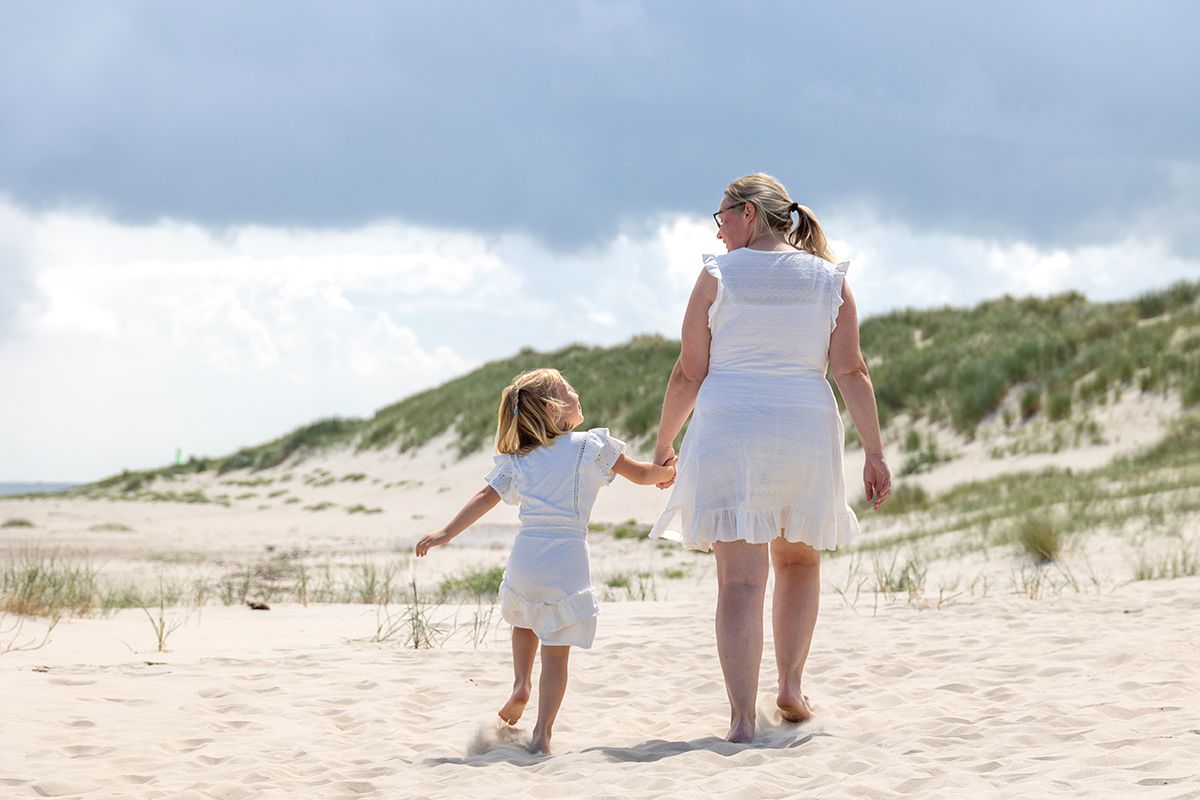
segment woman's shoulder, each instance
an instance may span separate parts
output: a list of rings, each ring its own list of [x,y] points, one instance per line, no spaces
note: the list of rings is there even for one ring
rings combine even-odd
[[[850,261],[834,262],[804,250],[796,250],[786,255],[791,256],[795,262],[806,265],[814,269],[824,272],[833,277],[839,277],[844,276],[850,265]]]

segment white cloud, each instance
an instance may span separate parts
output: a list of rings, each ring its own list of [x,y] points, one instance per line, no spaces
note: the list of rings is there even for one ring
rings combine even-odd
[[[366,416],[385,405],[527,345],[547,351],[572,342],[611,344],[645,332],[675,336],[704,252],[724,252],[708,218],[666,217],[648,235],[619,235],[603,247],[569,253],[552,250],[521,234],[493,238],[386,221],[338,232],[253,226],[215,232],[173,221],[130,227],[81,210],[32,214],[0,201],[0,248],[22,252],[28,290],[0,348],[0,480],[82,480],[167,462],[178,445],[189,453],[216,455],[262,441],[324,416]],[[1200,265],[1177,257],[1157,238],[1132,238],[1107,247],[1040,249],[1029,244],[917,232],[864,211],[823,219],[839,257],[852,259],[850,278],[863,317],[904,306],[967,305],[1003,294],[1046,294],[1074,289],[1096,300],[1127,298],[1183,278],[1200,278]]]

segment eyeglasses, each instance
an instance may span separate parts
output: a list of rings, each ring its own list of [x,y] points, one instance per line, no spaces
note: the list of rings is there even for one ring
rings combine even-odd
[[[723,224],[723,220],[722,215],[727,212],[745,205],[749,201],[744,201],[726,207],[719,210],[719,211],[712,214],[714,220],[719,230]]]

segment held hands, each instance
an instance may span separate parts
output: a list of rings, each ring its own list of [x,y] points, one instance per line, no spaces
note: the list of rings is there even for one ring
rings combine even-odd
[[[455,537],[444,530],[439,530],[424,536],[417,544],[415,548],[416,556],[421,557],[425,556],[431,548],[438,546],[444,545]]]
[[[867,501],[873,501],[874,510],[878,511],[883,502],[891,495],[891,473],[883,458],[882,454],[872,454],[867,456],[863,474],[864,488]]]
[[[675,465],[678,460],[672,445],[668,445],[656,447],[652,462],[657,465],[671,468],[671,475],[669,479],[656,483],[657,488],[664,490],[671,487],[675,482]]]

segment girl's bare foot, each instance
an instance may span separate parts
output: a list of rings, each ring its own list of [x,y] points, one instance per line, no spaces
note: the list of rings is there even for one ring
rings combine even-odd
[[[530,697],[530,686],[517,686],[508,700],[498,712],[498,716],[507,724],[514,725],[519,721]]]
[[[752,741],[754,734],[754,724],[753,720],[744,720],[731,723],[731,727],[725,740],[733,743],[748,743]]]
[[[806,722],[813,717],[813,711],[806,696],[801,693],[785,687],[780,689],[777,698],[777,705],[784,720],[794,723]]]
[[[531,752],[546,755],[551,755],[550,741],[548,733],[544,735],[535,731],[531,739],[530,748]]]

